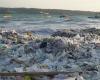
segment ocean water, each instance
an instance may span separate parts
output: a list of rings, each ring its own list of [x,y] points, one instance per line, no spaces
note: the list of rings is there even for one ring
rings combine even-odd
[[[99,28],[100,23],[100,19],[98,18],[99,19],[87,18],[91,16],[81,15],[75,15],[63,14],[66,15],[66,17],[64,17],[60,18],[60,16],[64,15],[62,14],[59,14],[55,13],[57,14],[45,13],[30,13],[32,14],[26,13],[14,13],[12,14],[10,13],[11,18],[9,19],[7,19],[5,18],[6,14],[0,14],[0,28],[5,29],[12,30],[10,29],[23,30],[21,31],[26,30],[45,30],[43,29],[47,30],[54,29],[52,30],[59,29],[60,29],[77,28],[75,29],[88,28],[95,27]]]

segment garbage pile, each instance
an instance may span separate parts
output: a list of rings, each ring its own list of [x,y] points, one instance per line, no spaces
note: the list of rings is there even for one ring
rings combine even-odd
[[[98,53],[96,53],[96,45],[99,44],[100,38],[100,36],[96,34],[90,33],[85,33],[78,31],[73,30],[67,31],[62,30],[55,32],[50,36],[45,37],[37,35],[31,32],[27,32],[19,33],[14,30],[8,31],[6,31],[0,30],[0,71],[3,72],[40,72],[59,71],[88,71],[95,72],[93,71],[99,72],[100,66],[99,68],[100,59],[98,55]]]

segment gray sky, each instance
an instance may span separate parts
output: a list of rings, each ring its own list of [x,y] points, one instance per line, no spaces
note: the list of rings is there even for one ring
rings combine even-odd
[[[93,11],[100,11],[100,0],[0,0],[0,7],[21,7],[34,8],[38,8],[49,9],[47,8],[54,9],[61,9],[74,10],[78,10]]]

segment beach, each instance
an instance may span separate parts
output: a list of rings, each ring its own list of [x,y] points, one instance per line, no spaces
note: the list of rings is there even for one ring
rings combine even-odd
[[[15,13],[13,13],[8,16],[9,15],[4,16],[4,14],[0,14],[0,72],[27,72],[82,72],[83,77],[87,80],[98,80],[100,79],[99,75],[100,75],[100,48],[100,30],[99,28],[100,22],[99,18],[89,18],[88,15],[84,14],[80,14],[80,15],[75,13],[68,15],[70,14],[63,15],[56,13],[57,14],[47,12],[39,11],[39,13],[25,13],[19,14],[15,9]],[[54,77],[55,79],[53,80],[58,80],[59,76],[59,74]],[[68,78],[68,74],[67,73],[67,77],[64,74],[62,80],[66,77],[67,79]],[[44,80],[49,80],[47,76],[40,80],[46,79]],[[73,74],[72,78],[76,76],[74,75]]]

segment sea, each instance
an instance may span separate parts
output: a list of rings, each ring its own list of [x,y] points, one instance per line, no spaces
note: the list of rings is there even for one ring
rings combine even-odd
[[[48,10],[34,9],[16,8],[17,9],[10,8],[12,9],[4,8],[0,8],[0,28],[10,30],[14,29],[20,31],[27,31],[38,30],[40,32],[46,34],[44,33],[49,33],[53,30],[60,29],[75,29],[73,28],[78,29],[87,28],[91,28],[95,27],[96,28],[100,28],[99,26],[100,24],[100,16],[99,18],[95,18],[95,14],[97,13],[91,12],[76,11],[64,10]]]

